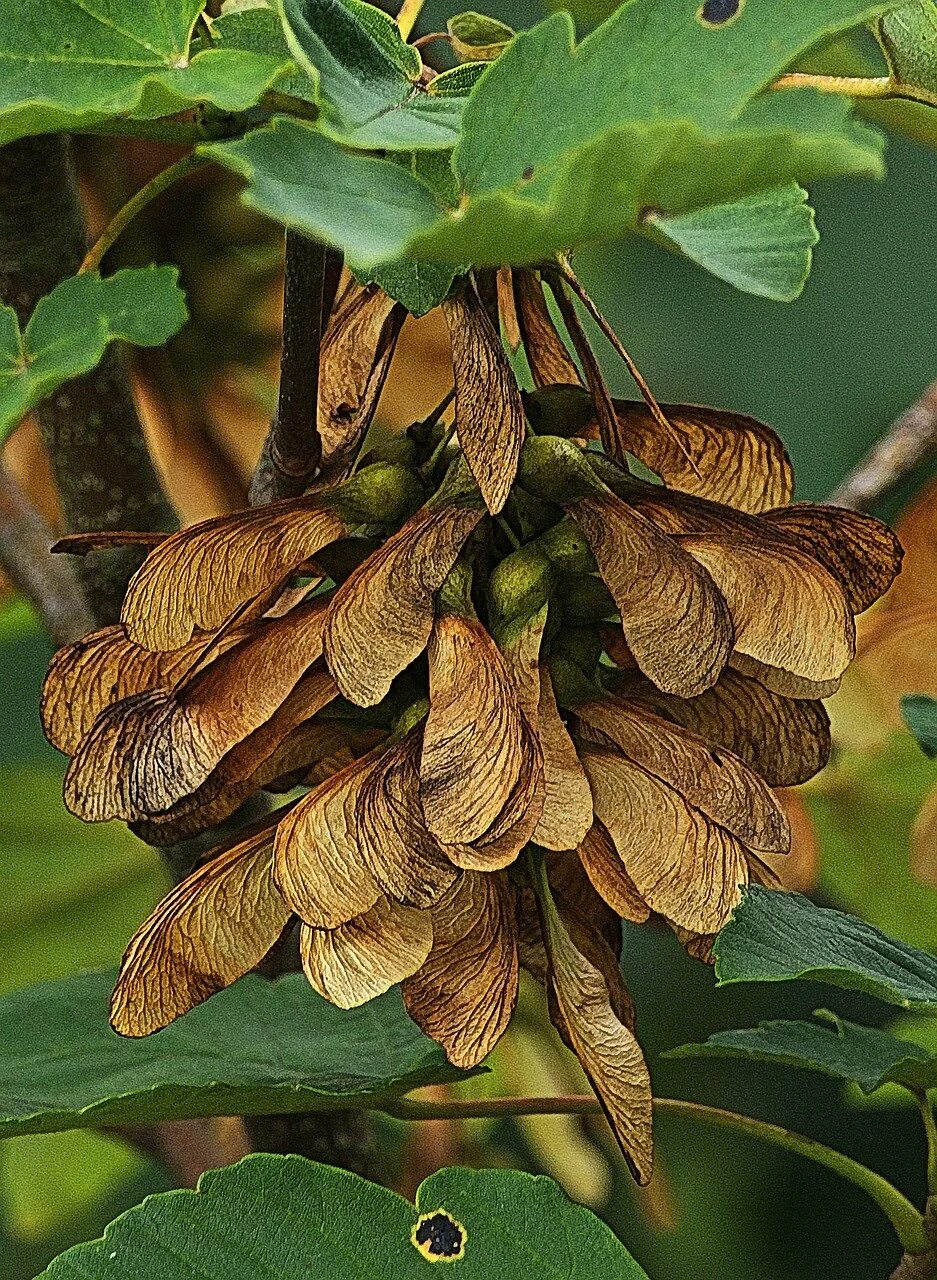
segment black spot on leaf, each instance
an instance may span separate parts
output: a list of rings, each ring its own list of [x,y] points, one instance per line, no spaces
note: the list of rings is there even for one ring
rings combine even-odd
[[[524,170],[522,174],[522,178],[524,181],[528,181],[532,179],[534,174],[534,166],[528,165]]]
[[[745,0],[706,0],[697,12],[697,16],[703,24],[712,27],[719,27],[727,24],[737,17]]]
[[[411,1242],[427,1260],[432,1262],[455,1261],[464,1256],[467,1233],[464,1227],[444,1210],[440,1209],[430,1213],[421,1215],[411,1234]]]

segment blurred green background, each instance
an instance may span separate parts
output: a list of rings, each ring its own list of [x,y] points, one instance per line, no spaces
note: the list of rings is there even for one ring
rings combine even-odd
[[[937,165],[934,152],[897,136],[889,142],[887,181],[822,187],[813,192],[822,236],[804,297],[788,307],[747,297],[649,244],[630,239],[580,253],[576,267],[662,399],[702,401],[750,412],[778,428],[795,460],[800,498],[823,498],[886,426],[937,374],[937,257],[934,252]],[[887,1225],[860,1193],[796,1158],[668,1117],[659,1123],[662,1181],[654,1202],[634,1197],[623,1169],[615,1165],[614,1192],[601,1209],[655,1280],[731,1277],[735,1280],[884,1280],[897,1258]],[[64,762],[42,740],[35,706],[50,648],[25,608],[8,601],[0,616],[0,878],[0,991],[113,960],[159,893],[164,880],[156,854],[119,827],[86,828],[63,812],[59,795]],[[910,1111],[852,1107],[834,1083],[793,1070],[731,1063],[659,1060],[659,1051],[725,1027],[749,1025],[760,1017],[801,1015],[821,1004],[882,1023],[886,1014],[874,1004],[806,986],[715,990],[710,971],[688,959],[668,933],[643,928],[629,933],[625,960],[657,1091],[737,1108],[815,1135],[879,1169],[919,1202],[923,1197],[924,1140]],[[161,1171],[117,1142],[94,1133],[18,1139],[0,1145],[0,1274],[7,1280],[29,1280],[66,1244],[97,1234],[116,1212],[166,1184]],[[922,796],[937,780],[937,768],[899,742],[856,786],[840,803],[821,797],[813,803],[825,845],[821,892],[920,944],[937,950],[937,891],[912,883],[907,870],[907,831]],[[556,1121],[543,1120],[538,1141],[510,1124],[485,1131],[485,1140],[523,1167],[567,1170],[567,1186],[576,1187],[579,1150]],[[501,4],[497,15],[524,26],[541,15],[533,5]],[[604,350],[612,389],[630,393],[627,376]],[[437,30],[448,10],[429,6],[419,30]],[[540,1088],[535,1066],[520,1053],[520,1069]]]

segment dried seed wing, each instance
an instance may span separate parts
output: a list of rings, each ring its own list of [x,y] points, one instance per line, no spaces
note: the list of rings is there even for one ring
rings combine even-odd
[[[287,903],[306,923],[318,928],[335,928],[370,910],[381,896],[380,890],[361,853],[358,829],[358,808],[361,789],[381,754],[375,751],[328,778],[300,801],[279,826],[274,851],[274,875],[276,883]]]
[[[345,522],[320,495],[274,503],[269,506],[213,518],[188,527],[168,538],[152,551],[130,582],[121,616],[131,640],[152,649],[176,649],[187,643],[194,630],[214,631],[243,603],[274,585],[320,550],[348,532]]]
[[[300,949],[304,972],[315,990],[338,1007],[351,1008],[366,1003],[412,975],[426,960],[432,947],[433,933],[430,913],[403,906],[381,897],[369,911],[332,930],[316,929],[304,924],[300,927]]]
[[[548,956],[550,987],[563,1031],[594,1088],[620,1147],[639,1184],[648,1183],[653,1166],[652,1097],[648,1070],[640,1047],[629,1024],[629,1001],[614,997],[608,983],[623,987],[618,971],[605,973],[576,945],[561,918],[543,876],[538,895],[544,939]]]
[[[703,933],[717,932],[727,921],[741,897],[741,887],[749,880],[749,863],[742,843],[691,805],[676,790],[623,757],[598,747],[584,748],[581,756],[592,790],[596,814],[607,829],[636,888],[649,907],[686,928]]]
[[[637,664],[659,689],[684,697],[693,697],[713,685],[724,667],[733,645],[733,627],[726,601],[705,567],[637,512],[609,492],[583,498],[569,508],[587,540],[620,613],[623,632]]]
[[[171,891],[135,934],[124,955],[111,1003],[111,1025],[123,1036],[144,1036],[160,1029],[256,967],[275,944],[292,916],[273,884],[271,869],[274,826],[268,822],[262,829],[221,851]]]
[[[683,447],[679,447],[673,434],[664,433],[644,401],[614,400],[621,446],[659,475],[668,486],[746,512],[760,512],[789,503],[793,489],[793,471],[782,441],[770,427],[747,415],[709,407],[680,404],[660,405]]]
[[[443,1047],[451,1063],[464,1068],[476,1067],[491,1051],[507,1027],[517,999],[518,977],[517,935],[513,889],[506,876],[470,872],[464,874],[432,909],[433,945],[427,960],[419,971],[401,985],[408,1014],[423,1031]]]
[[[515,477],[525,432],[525,418],[521,394],[500,338],[477,294],[470,287],[454,293],[441,304],[448,324],[452,345],[456,395],[455,418],[460,445],[489,510],[494,514],[503,509]]]
[[[322,447],[321,476],[330,481],[343,477],[353,463],[368,431],[387,377],[407,311],[375,285],[361,285],[353,280],[332,316],[323,339],[320,362],[318,405],[318,424]]]
[[[59,649],[52,659],[43,687],[41,702],[43,726],[50,742],[64,753],[73,754],[99,714],[104,708],[132,694],[171,686],[199,656],[213,637],[201,633],[180,649],[166,652],[156,652],[134,644],[119,625],[104,628]]]

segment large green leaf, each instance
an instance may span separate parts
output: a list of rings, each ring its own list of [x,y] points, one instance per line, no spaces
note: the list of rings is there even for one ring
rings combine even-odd
[[[232,142],[208,145],[203,150],[250,180],[245,201],[285,224],[342,247],[353,265],[364,268],[399,257],[412,236],[439,217],[442,208],[432,189],[408,169],[394,162],[345,150],[304,122],[278,116],[271,124]]]
[[[464,98],[430,94],[419,85],[423,65],[418,50],[403,41],[394,19],[383,11],[359,0],[277,0],[290,48],[299,65],[318,80],[322,113],[318,127],[343,143],[367,149],[450,149],[457,141]]]
[[[454,160],[459,187],[448,209],[432,210],[416,176],[394,179],[394,199],[403,200],[408,214],[396,227],[372,160],[319,148],[314,173],[295,179],[295,151],[282,134],[275,145],[257,146],[251,169],[255,204],[282,220],[280,202],[266,198],[270,188],[290,184],[290,213],[295,225],[338,242],[361,267],[373,266],[385,255],[489,265],[538,261],[581,244],[644,228],[648,211],[663,221],[740,200],[757,192],[837,174],[881,175],[882,136],[853,121],[847,101],[810,90],[756,96],[800,52],[825,36],[877,16],[889,5],[822,0],[795,6],[746,5],[724,31],[707,28],[684,0],[632,0],[575,49],[570,17],[561,12],[515,38],[499,60],[487,67],[470,95]],[[785,239],[774,251],[787,259],[784,278],[755,286],[789,295],[803,266],[810,231],[801,212],[785,218]],[[351,226],[337,225],[327,209],[336,188],[350,181],[359,197]],[[356,258],[363,228],[374,219],[387,233],[368,259]],[[750,273],[711,246],[710,260],[751,287]],[[243,170],[243,153],[236,142],[215,148],[216,158]],[[766,212],[777,236],[780,218],[776,207]]]
[[[122,339],[140,346],[159,346],[180,329],[188,317],[184,294],[178,286],[178,271],[170,266],[125,269],[105,279],[93,272],[66,279],[38,303],[24,331],[20,331],[16,313],[9,307],[0,308],[0,442],[27,412],[66,380],[95,368],[111,340]]]
[[[812,210],[807,201],[807,194],[796,182],[751,195],[733,203],[711,206],[668,218],[652,212],[644,216],[646,226],[715,275],[743,291],[778,301],[791,301],[801,293],[811,269],[812,249],[818,239]]]
[[[791,1020],[764,1021],[757,1028],[716,1032],[704,1043],[683,1045],[662,1055],[669,1058],[724,1057],[776,1063],[814,1069],[836,1078],[856,1082],[868,1095],[887,1082],[900,1084],[917,1091],[937,1087],[937,1056],[920,1046],[876,1028],[869,1028],[843,1020],[825,1010],[818,1010],[815,1016],[821,1021]]]
[[[887,58],[893,78],[913,96],[928,103],[937,105],[937,4],[932,0],[913,0],[884,17],[879,25],[879,38]]]
[[[280,55],[257,51],[193,46],[193,31],[203,0],[162,0],[158,3],[141,3],[137,0],[17,0],[4,6],[0,30],[0,144],[24,135],[94,125],[113,117],[132,113],[148,116],[168,115],[198,102],[209,102],[226,111],[241,111],[253,105],[264,91],[294,65]]]
[[[444,1169],[424,1181],[418,1190],[415,1206],[395,1193],[341,1170],[292,1156],[252,1155],[233,1167],[204,1174],[196,1191],[177,1191],[154,1196],[113,1222],[102,1240],[77,1246],[53,1261],[40,1280],[110,1280],[117,1274],[143,1280],[295,1280],[303,1274],[322,1280],[425,1280],[428,1261],[451,1261],[464,1280],[515,1280],[523,1274],[541,1280],[647,1280],[645,1273],[607,1227],[589,1211],[572,1203],[552,1180],[507,1170]]]
[[[715,941],[715,968],[719,983],[808,979],[843,988],[864,991],[887,1002],[907,1008],[937,1008],[937,958],[890,937],[858,918],[830,909],[818,907],[801,895],[749,886],[732,917]]]
[[[449,1066],[441,1050],[418,1031],[406,1015],[397,991],[353,1011],[341,1011],[314,994],[302,975],[290,975],[273,984],[252,975],[219,994],[155,1036],[141,1040],[121,1039],[107,1024],[108,1001],[116,974],[99,970],[12,992],[0,999],[0,1136],[117,1124],[143,1124],[165,1119],[197,1116],[311,1111],[400,1094],[423,1084],[462,1078],[463,1073]]]

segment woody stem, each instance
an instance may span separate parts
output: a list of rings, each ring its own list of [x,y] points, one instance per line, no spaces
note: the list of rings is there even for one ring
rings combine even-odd
[[[924,1228],[922,1215],[900,1191],[880,1175],[853,1159],[808,1137],[779,1126],[722,1109],[677,1099],[655,1098],[655,1112],[679,1115],[739,1132],[796,1153],[831,1170],[866,1192],[889,1219],[903,1248],[910,1254],[926,1253],[932,1246]],[[600,1103],[591,1096],[575,1095],[567,1097],[507,1097],[490,1099],[429,1102],[404,1097],[384,1105],[381,1110],[396,1118],[411,1120],[485,1118],[539,1114],[600,1114]]]

